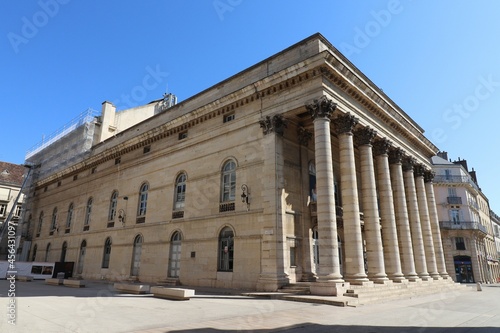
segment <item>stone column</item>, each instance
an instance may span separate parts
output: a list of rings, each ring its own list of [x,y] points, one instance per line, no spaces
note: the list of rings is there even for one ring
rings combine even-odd
[[[386,139],[382,139],[374,142],[373,147],[373,151],[376,157],[377,171],[378,189],[380,204],[380,213],[382,228],[383,252],[384,252],[385,270],[389,278],[395,282],[401,282],[406,281],[402,272],[400,254],[398,245],[398,241],[394,203],[393,193],[391,184],[388,154],[391,143]]]
[[[416,272],[421,279],[425,281],[430,279],[427,269],[427,266],[423,239],[420,219],[420,215],[416,191],[413,166],[417,163],[412,157],[406,157],[403,161],[404,180],[408,210],[414,255]]]
[[[362,284],[369,281],[365,272],[361,226],[358,197],[358,192],[352,130],[359,120],[351,114],[347,113],[336,118],[334,124],[339,137],[341,188],[343,207],[344,241],[345,260],[344,261],[344,276],[346,280],[353,284]]]
[[[435,280],[437,280],[441,278],[438,272],[437,267],[434,246],[433,234],[432,231],[428,206],[427,198],[424,181],[424,174],[425,170],[423,165],[419,164],[414,166],[415,182],[421,227],[423,239],[423,242],[426,260],[427,270],[430,276]]]
[[[385,270],[380,221],[377,199],[377,193],[375,179],[375,173],[373,159],[372,147],[371,143],[376,135],[376,131],[369,127],[365,127],[355,131],[354,139],[359,148],[360,152],[361,186],[361,190],[364,218],[364,228],[366,244],[368,274],[368,278],[375,283],[385,283],[389,281]]]
[[[315,158],[316,168],[317,213],[318,227],[319,257],[319,265],[318,282],[327,282],[340,283],[344,282],[340,270],[336,218],[335,206],[334,187],[332,155],[330,131],[330,119],[336,108],[336,104],[329,100],[325,96],[306,106],[313,119],[314,125]],[[335,294],[334,290],[327,290],[323,288],[323,290],[315,290],[315,293],[326,294]]]
[[[416,274],[415,265],[412,242],[409,221],[404,184],[402,166],[402,159],[404,154],[402,150],[398,148],[390,151],[389,157],[391,176],[391,183],[393,188],[396,219],[396,223],[398,231],[399,248],[402,265],[402,270],[405,277],[410,281],[416,281],[420,280]]]
[[[433,235],[434,247],[436,259],[437,268],[439,273],[443,279],[449,279],[449,276],[447,272],[443,246],[442,243],[442,238],[440,230],[439,221],[433,185],[432,181],[434,177],[434,173],[427,170],[424,174],[425,187],[427,198],[427,202],[429,210],[430,221]]]

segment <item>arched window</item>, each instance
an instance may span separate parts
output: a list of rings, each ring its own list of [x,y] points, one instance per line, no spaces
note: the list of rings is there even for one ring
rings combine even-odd
[[[105,242],[103,254],[102,265],[101,267],[104,268],[109,268],[110,259],[111,251],[111,247],[112,243],[110,238],[108,237]]]
[[[52,235],[57,228],[57,215],[58,211],[56,206],[53,211],[50,230],[50,235]]]
[[[93,200],[92,198],[89,198],[87,202],[86,210],[85,212],[84,227],[84,231],[89,230],[89,226],[91,221],[91,217]]]
[[[116,191],[114,191],[111,196],[109,208],[108,217],[108,221],[114,221],[116,214],[117,210],[118,192]]]
[[[182,173],[177,177],[175,185],[174,204],[174,210],[183,210],[184,208],[185,201],[186,185],[186,180],[187,178],[185,173]]]
[[[141,257],[143,238],[141,235],[137,235],[134,240],[132,258],[131,272],[130,275],[133,276],[139,276]]]
[[[221,192],[221,202],[230,202],[235,200],[236,176],[236,163],[232,160],[228,160],[223,166],[222,170],[221,187],[222,187]]]
[[[64,242],[62,246],[60,261],[61,262],[65,262],[65,259],[67,251],[67,242]]]
[[[178,278],[180,273],[181,253],[181,245],[182,237],[181,233],[177,231],[173,234],[171,238],[169,258],[169,265],[168,276],[174,278]]]
[[[32,262],[36,260],[37,250],[37,244],[34,245],[31,261],[32,261]]]
[[[313,161],[311,161],[308,168],[309,174],[309,189],[310,199],[313,203],[317,201],[316,182],[316,169],[315,165]]]
[[[77,270],[77,274],[82,274],[83,272],[84,262],[86,251],[86,247],[87,245],[86,240],[83,240],[80,247],[80,251],[79,256]]]
[[[218,271],[233,271],[234,244],[234,234],[232,228],[226,227],[221,230],[219,237],[218,256]]]
[[[50,255],[51,244],[49,243],[48,243],[46,248],[45,259],[44,261],[47,262],[49,261]]]
[[[68,208],[66,224],[66,233],[69,232],[70,229],[72,224],[74,209],[74,205],[75,204],[71,203]]]
[[[149,186],[147,183],[143,183],[140,188],[138,205],[137,216],[140,217],[145,217],[147,208],[147,203]]]
[[[37,228],[36,236],[39,237],[41,232],[43,221],[44,215],[43,210],[40,214]]]

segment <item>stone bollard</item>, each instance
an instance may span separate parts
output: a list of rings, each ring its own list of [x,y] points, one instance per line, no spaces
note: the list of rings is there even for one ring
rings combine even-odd
[[[478,281],[477,286],[477,291],[482,291],[482,288],[480,283]]]

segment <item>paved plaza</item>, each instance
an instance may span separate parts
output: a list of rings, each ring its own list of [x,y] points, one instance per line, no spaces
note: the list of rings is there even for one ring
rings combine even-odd
[[[86,288],[76,289],[63,286],[48,286],[42,281],[16,282],[15,312],[16,318],[15,326],[8,323],[9,281],[0,279],[0,305],[2,316],[0,322],[0,332],[44,332],[103,332],[107,333],[130,332],[156,333],[171,332],[314,332],[391,333],[409,332],[430,333],[500,332],[500,284],[482,286],[482,291],[478,291],[475,285],[460,291],[355,307],[337,307],[329,305],[286,301],[273,299],[260,299],[242,296],[228,290],[199,289],[196,296],[188,301],[174,301],[156,298],[146,295],[117,294],[109,283],[89,282]]]

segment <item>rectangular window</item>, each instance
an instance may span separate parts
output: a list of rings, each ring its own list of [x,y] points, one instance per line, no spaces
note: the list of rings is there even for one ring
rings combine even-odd
[[[4,216],[6,213],[7,207],[8,206],[4,204],[0,204],[0,216]]]
[[[21,205],[17,205],[16,208],[14,215],[14,216],[18,217],[21,216]]]
[[[235,114],[233,113],[234,114],[225,115],[223,119],[224,124],[225,123],[231,121],[235,119]]]
[[[457,237],[455,238],[456,250],[466,250],[464,238],[462,237]]]
[[[460,209],[450,209],[449,212],[450,217],[450,221],[454,222],[455,223],[459,223],[461,220],[461,213]]]

